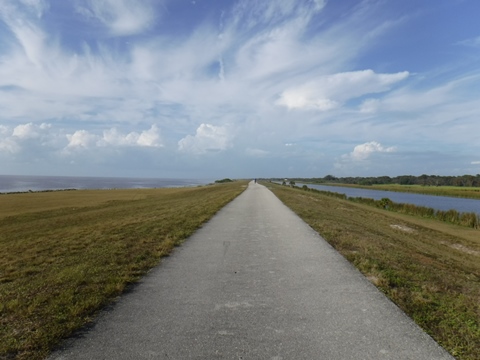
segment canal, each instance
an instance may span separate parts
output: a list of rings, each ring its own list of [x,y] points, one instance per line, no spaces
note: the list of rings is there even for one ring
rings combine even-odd
[[[460,212],[474,212],[480,215],[480,200],[474,199],[459,198],[418,194],[388,191],[364,189],[347,187],[310,184],[306,184],[310,188],[344,194],[349,197],[356,197],[371,198],[377,200],[384,198],[388,198],[396,203],[406,203],[433,208],[433,209],[446,211],[447,210],[454,209]],[[297,186],[303,186],[304,184],[297,184]]]

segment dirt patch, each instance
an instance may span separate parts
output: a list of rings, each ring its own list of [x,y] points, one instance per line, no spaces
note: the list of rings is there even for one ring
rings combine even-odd
[[[449,245],[450,247],[463,252],[466,253],[473,255],[480,256],[480,251],[474,250],[467,247],[461,244],[456,243],[458,244],[453,244]]]
[[[394,229],[395,229],[409,233],[415,233],[416,231],[414,229],[404,225],[393,224],[389,226]]]

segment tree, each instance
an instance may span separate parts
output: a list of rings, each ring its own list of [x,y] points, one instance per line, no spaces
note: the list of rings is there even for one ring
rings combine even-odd
[[[327,181],[334,181],[338,179],[334,176],[332,175],[328,175],[324,177],[324,180]]]

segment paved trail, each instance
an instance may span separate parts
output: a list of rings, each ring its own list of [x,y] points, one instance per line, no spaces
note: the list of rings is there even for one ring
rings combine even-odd
[[[170,257],[154,270],[130,293],[123,296],[115,306],[102,314],[94,327],[66,343],[63,349],[53,354],[51,359],[264,359],[272,360],[301,359],[413,359],[453,359],[407,317],[308,226],[286,207],[266,188],[258,184],[251,183],[245,192],[222,210]]]

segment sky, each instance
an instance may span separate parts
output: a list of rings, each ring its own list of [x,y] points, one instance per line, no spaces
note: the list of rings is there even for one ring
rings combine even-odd
[[[168,178],[219,178],[359,176],[438,175],[480,174],[480,1],[472,0],[71,0],[0,0],[0,175],[110,176]]]

